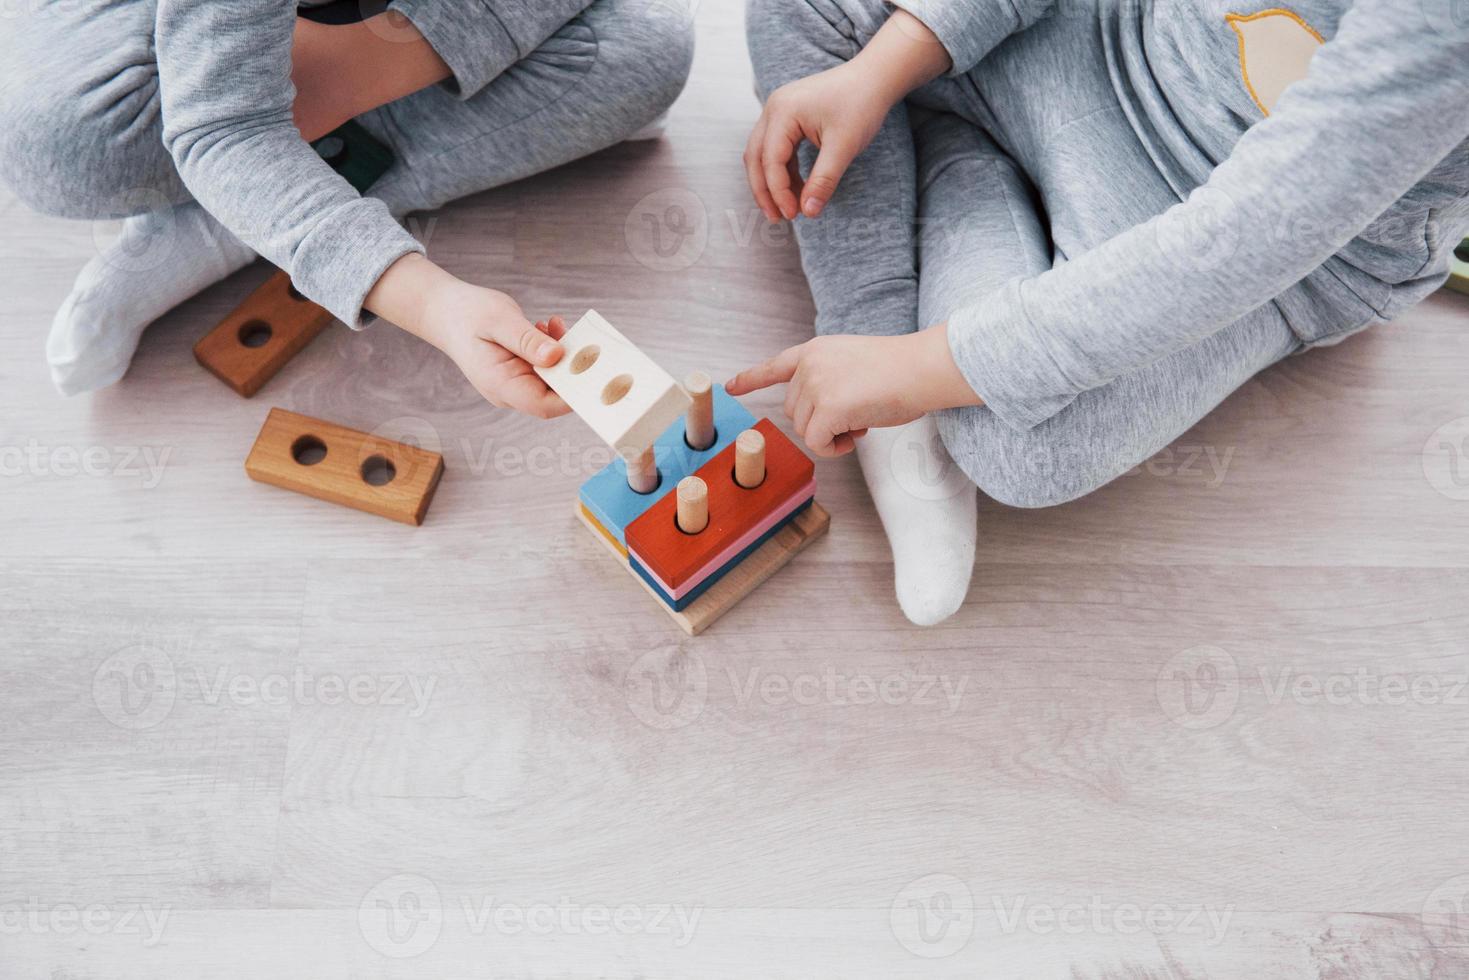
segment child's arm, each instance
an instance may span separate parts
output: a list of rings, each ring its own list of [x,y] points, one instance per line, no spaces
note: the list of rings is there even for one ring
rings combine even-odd
[[[415,317],[400,324],[446,350],[487,399],[539,415],[561,414],[567,407],[536,378],[521,356],[547,366],[561,356],[559,344],[541,345],[551,327],[538,330],[507,295],[462,283],[423,257],[423,247],[396,223],[381,201],[361,196],[312,151],[296,127],[299,120],[307,136],[320,135],[348,117],[447,77],[452,64],[437,53],[413,25],[388,14],[354,27],[298,27],[294,2],[220,3],[213,0],[158,0],[156,36],[165,141],[187,187],[211,213],[263,256],[290,273],[296,288],[356,329],[366,308],[392,319]],[[296,106],[293,72],[301,84],[302,105]],[[475,3],[480,19],[495,16]],[[360,90],[347,82],[367,78]],[[292,55],[298,38],[306,49]]]
[[[1469,135],[1469,30],[1452,20],[1450,4],[1441,0],[1360,0],[1341,20],[1337,34],[1314,55],[1307,76],[1285,91],[1270,116],[1252,126],[1207,181],[1180,204],[1041,275],[1012,283],[978,305],[956,311],[947,322],[953,357],[970,385],[1003,421],[1025,430],[1051,417],[1079,395],[1204,339],[1298,283],[1358,235]]]
[[[827,384],[816,386],[805,420],[792,416],[811,449],[828,454],[851,447],[825,430],[857,430],[937,408],[986,403],[1006,423],[1026,430],[1053,416],[1079,395],[1213,334],[1304,278],[1349,242],[1469,135],[1469,30],[1455,25],[1447,0],[1361,0],[1342,20],[1337,36],[1316,54],[1307,77],[1287,90],[1270,117],[1246,131],[1231,155],[1187,201],[1042,275],[1012,283],[979,305],[956,311],[945,324],[899,338],[821,338],[777,357],[781,371],[765,365],[730,382],[735,393],[801,377],[806,360],[819,357]],[[886,370],[864,369],[879,346],[886,347]],[[786,406],[802,411],[799,398]]]

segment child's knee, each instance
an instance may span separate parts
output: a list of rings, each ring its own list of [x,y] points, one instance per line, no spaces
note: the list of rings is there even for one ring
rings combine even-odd
[[[616,96],[634,128],[645,124],[669,108],[685,87],[691,69],[694,47],[693,17],[688,5],[680,0],[655,0],[639,8],[636,16],[628,16],[623,5],[605,1],[588,12],[597,36],[596,68],[607,75],[603,79],[604,93]],[[605,19],[599,21],[600,7],[606,7]]]
[[[74,217],[80,203],[75,179],[69,178],[66,142],[75,137],[76,127],[66,121],[67,115],[76,111],[46,87],[38,88],[34,79],[9,83],[7,96],[0,100],[0,177],[20,201],[38,212],[60,217]]]
[[[1031,509],[1055,506],[1080,498],[1108,482],[1118,474],[1099,466],[1097,460],[1086,455],[1083,447],[1067,441],[1063,433],[1045,425],[1024,433],[1008,427],[985,408],[947,409],[938,415],[938,426],[943,443],[957,464],[988,497],[1008,506]]]
[[[128,122],[119,122],[128,106],[97,112],[94,95],[57,79],[38,76],[7,84],[8,94],[0,100],[0,178],[21,202],[36,211],[56,217],[79,219],[108,219],[125,217],[172,203],[179,182],[155,126],[147,132],[135,132],[141,121],[157,115],[127,113]]]

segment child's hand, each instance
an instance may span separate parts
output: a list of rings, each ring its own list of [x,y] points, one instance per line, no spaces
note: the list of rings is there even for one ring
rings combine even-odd
[[[748,180],[756,201],[769,221],[792,220],[799,214],[816,218],[832,196],[849,165],[871,142],[889,111],[910,92],[951,68],[949,56],[937,37],[924,23],[905,10],[896,10],[853,61],[782,86],[770,95],[743,154]],[[806,139],[820,150],[809,177],[803,183],[798,170],[796,149]]]
[[[547,367],[557,362],[565,351],[557,341],[566,333],[566,325],[558,315],[534,325],[510,296],[495,290],[460,283],[454,288],[441,291],[425,303],[422,334],[455,361],[475,389],[496,407],[509,408],[540,418],[551,418],[568,413],[570,407],[532,370],[532,364]]]
[[[849,164],[869,145],[894,103],[893,97],[853,62],[786,84],[771,94],[749,138],[743,159],[754,198],[769,221],[792,220],[800,213],[811,219],[817,217],[836,189]],[[820,149],[808,178],[803,183],[798,169],[797,148],[806,139]]]
[[[814,454],[825,457],[840,456],[854,449],[854,440],[871,428],[903,425],[939,408],[981,404],[954,363],[947,346],[946,325],[911,334],[892,336],[828,335],[788,349],[769,361],[742,372],[724,385],[729,395],[738,396],[776,384],[789,383],[783,408],[801,439]]]
[[[901,359],[907,356],[902,347],[903,337],[870,337],[851,335],[834,335],[817,338],[786,350],[769,361],[742,372],[725,384],[727,393],[738,396],[776,384],[789,383],[783,409],[806,446],[819,456],[838,456],[854,449],[854,439],[871,426],[896,426],[918,418],[924,411],[909,401]]]
[[[512,409],[547,419],[567,413],[570,408],[535,373],[531,364],[546,367],[556,363],[565,352],[558,340],[567,330],[560,316],[535,324],[528,320],[515,300],[501,292],[465,283],[419,253],[407,253],[390,265],[366,296],[365,307],[441,350],[455,361],[472,385],[493,405]]]

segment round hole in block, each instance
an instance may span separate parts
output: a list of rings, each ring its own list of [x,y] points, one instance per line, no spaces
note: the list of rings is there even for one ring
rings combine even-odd
[[[322,461],[327,456],[327,448],[325,444],[320,438],[309,434],[298,437],[291,446],[291,455],[298,464],[306,466],[314,465]]]
[[[256,319],[247,322],[240,327],[237,334],[237,338],[240,344],[247,348],[260,348],[269,342],[273,334],[272,326],[264,321]]]
[[[1455,248],[1454,253],[1455,257],[1461,261],[1469,262],[1469,239],[1465,239]]]
[[[383,486],[391,482],[396,477],[396,469],[393,463],[382,455],[373,455],[366,459],[361,466],[361,474],[363,481],[372,486]]]
[[[621,374],[611,379],[602,390],[601,401],[606,405],[611,405],[616,403],[626,396],[634,384],[634,378],[628,374]]]
[[[583,373],[592,367],[596,362],[600,354],[600,347],[595,344],[590,344],[579,349],[573,357],[570,364],[570,374],[577,375]]]
[[[346,156],[346,142],[340,137],[330,135],[320,139],[314,144],[314,148],[320,157],[329,163],[334,165],[340,163]]]

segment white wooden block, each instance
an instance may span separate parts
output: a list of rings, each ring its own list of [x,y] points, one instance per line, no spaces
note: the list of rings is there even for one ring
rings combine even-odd
[[[687,411],[692,401],[680,385],[598,313],[590,310],[562,338],[565,352],[558,363],[548,368],[534,368],[541,378],[606,442],[625,457],[636,455],[650,447],[659,435]]]

